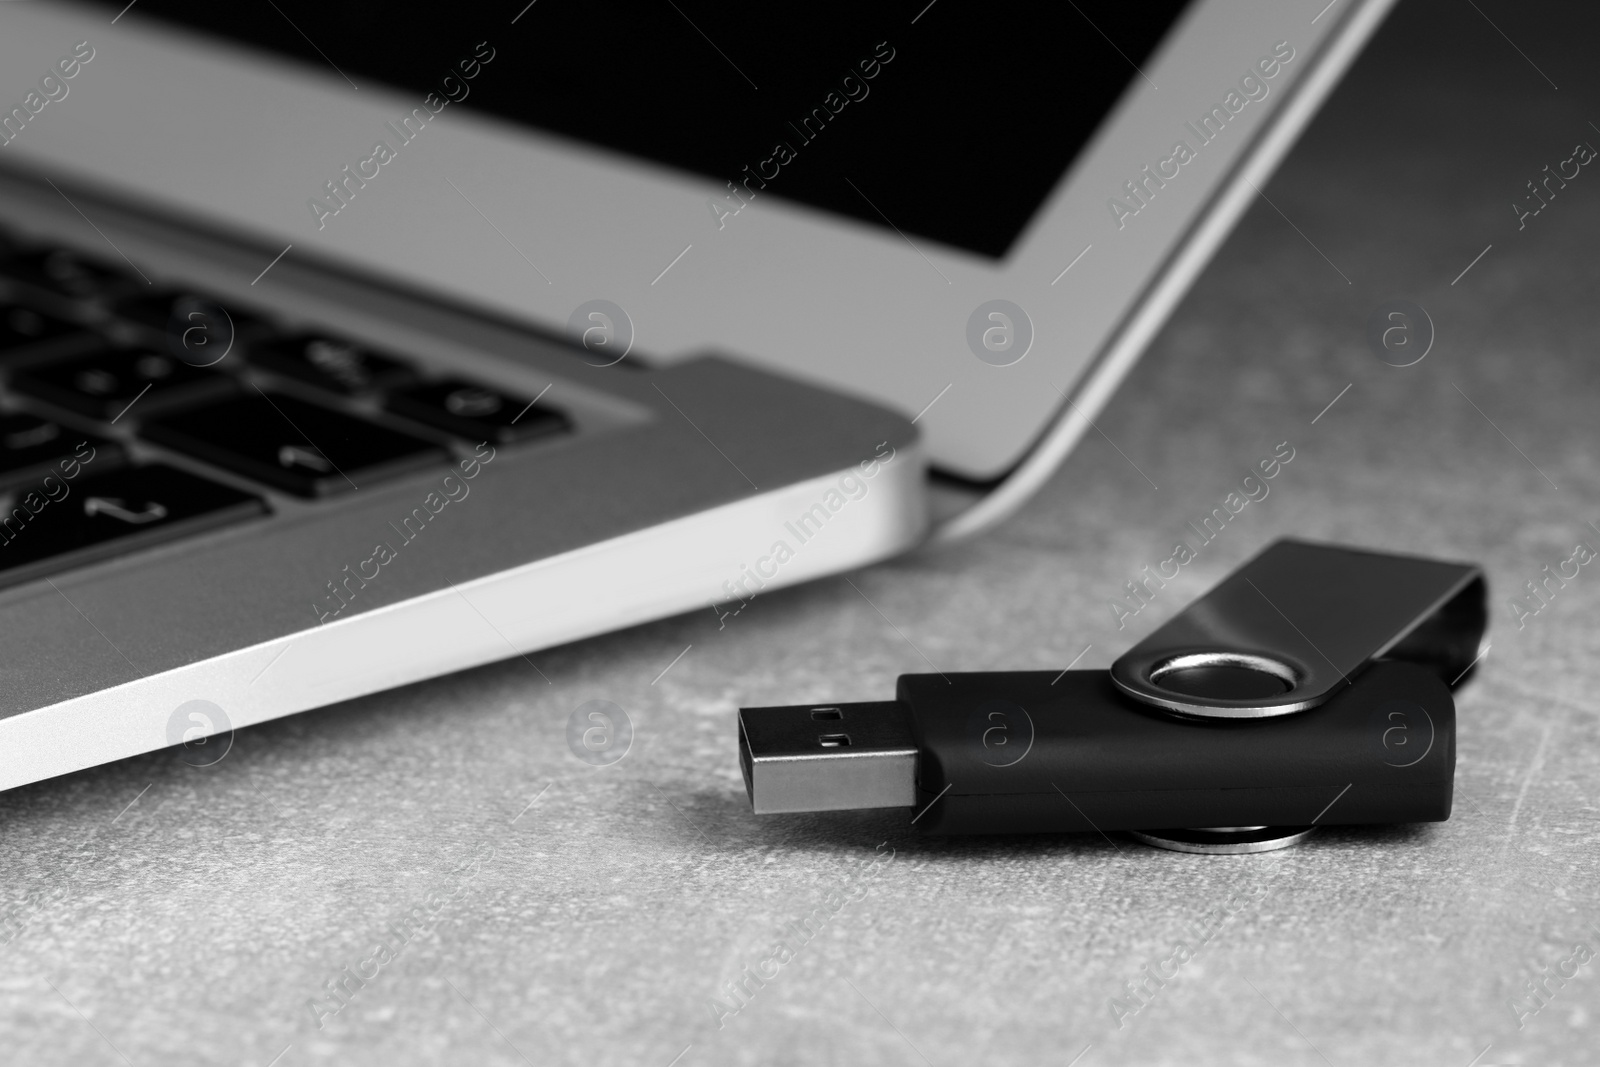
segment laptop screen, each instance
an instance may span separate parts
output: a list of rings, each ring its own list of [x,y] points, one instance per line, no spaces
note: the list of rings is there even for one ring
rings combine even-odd
[[[991,257],[1002,258],[1186,5],[1185,0],[1153,0],[1139,5],[1093,0],[1041,5],[1011,0],[914,0],[907,4],[806,3],[751,18],[749,5],[716,0],[670,0],[644,5],[602,0],[457,0],[447,5],[304,0],[219,4],[212,0],[139,0],[136,12],[298,59],[361,86],[372,79],[418,96],[434,92],[490,115],[777,196]]]

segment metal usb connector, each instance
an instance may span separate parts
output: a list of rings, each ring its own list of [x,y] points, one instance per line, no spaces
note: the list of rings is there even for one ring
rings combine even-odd
[[[893,701],[741,709],[739,717],[740,758],[744,780],[755,814],[766,814],[915,806],[917,752],[906,707]]]

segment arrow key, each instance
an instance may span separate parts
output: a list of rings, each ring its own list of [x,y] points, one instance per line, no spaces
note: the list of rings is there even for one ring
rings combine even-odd
[[[364,486],[367,482],[444,461],[449,457],[439,446],[366,419],[282,394],[242,395],[219,404],[169,415],[145,423],[140,434],[158,443],[265,484],[303,497],[323,497]]]
[[[254,496],[165,465],[157,464],[81,476],[47,492],[43,487],[7,493],[0,511],[0,587],[17,583],[266,513],[266,505]]]

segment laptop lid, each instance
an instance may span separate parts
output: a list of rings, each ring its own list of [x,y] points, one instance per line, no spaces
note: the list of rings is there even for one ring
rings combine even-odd
[[[526,321],[667,360],[715,349],[917,413],[936,465],[978,481],[1008,472],[1067,418],[1091,419],[1378,20],[1387,2],[1286,3],[1252,0],[1056,5],[916,3],[892,10],[808,5],[754,20],[740,5],[670,4],[649,13],[607,4],[455,2],[449,10],[301,2],[226,6],[179,0],[142,0],[136,4],[8,4],[0,8],[0,67],[40,82],[20,83],[0,160],[135,199],[173,215],[431,289]],[[56,64],[76,56],[76,76],[66,81]]]

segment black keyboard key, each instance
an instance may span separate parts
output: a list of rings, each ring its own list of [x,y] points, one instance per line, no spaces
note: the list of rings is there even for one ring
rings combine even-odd
[[[470,440],[504,443],[567,430],[570,425],[565,415],[547,406],[534,407],[532,400],[460,379],[448,379],[423,384],[389,393],[384,405],[393,412]]]
[[[112,309],[116,316],[154,331],[164,333],[164,349],[188,365],[201,367],[214,365],[234,350],[241,335],[256,333],[266,328],[266,323],[259,315],[220,303],[214,299],[191,293],[165,291],[160,293],[138,295],[116,302]]]
[[[210,407],[179,413],[145,424],[140,431],[148,439],[284,491],[306,497],[326,496],[360,486],[369,481],[429,465],[449,458],[439,446],[372,422],[284,395],[247,394]]]
[[[0,308],[0,359],[10,360],[14,353],[21,353],[36,346],[74,336],[84,338],[93,336],[74,324],[27,308],[11,306]]]
[[[44,249],[23,253],[0,261],[0,275],[17,284],[70,300],[84,300],[144,284],[144,280],[132,272],[93,257],[88,257],[63,249]]]
[[[382,388],[405,385],[416,380],[416,373],[406,363],[351,342],[320,335],[303,334],[273,339],[253,345],[250,350],[251,361],[262,367],[329,391],[345,395],[358,395]]]
[[[234,379],[217,371],[188,366],[171,356],[146,350],[105,347],[95,352],[21,370],[13,374],[11,384],[15,390],[91,417],[115,420],[137,400],[137,418],[223,396],[237,389]]]
[[[25,413],[0,414],[0,489],[38,483],[49,475],[60,481],[71,481],[90,468],[96,473],[121,465],[122,448],[115,443],[74,430],[52,420]]]
[[[264,514],[267,506],[259,498],[164,465],[150,465],[89,475],[67,483],[48,495],[41,489],[12,494],[0,515],[0,585],[9,585],[167,540]]]

